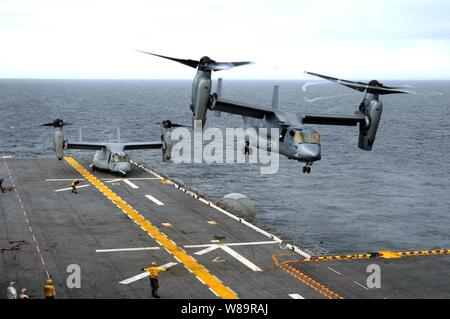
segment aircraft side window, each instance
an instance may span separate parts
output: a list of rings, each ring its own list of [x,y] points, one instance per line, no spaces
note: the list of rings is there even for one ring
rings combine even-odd
[[[287,129],[285,128],[283,128],[280,134],[280,136],[279,141],[282,142],[284,141],[287,131]]]
[[[311,135],[311,143],[316,144],[320,144],[320,134],[319,136],[318,132],[314,131]]]
[[[294,141],[299,144],[306,142],[304,140],[304,133],[299,132],[295,132],[294,137]]]

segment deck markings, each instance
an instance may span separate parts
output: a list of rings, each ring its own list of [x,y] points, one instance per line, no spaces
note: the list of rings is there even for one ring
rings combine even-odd
[[[279,242],[273,241],[262,241],[260,242],[251,242],[233,243],[223,243],[223,245],[230,246],[239,246],[256,245],[275,244]],[[214,246],[214,244],[202,244],[200,245],[186,245],[183,247],[188,248],[200,248]]]
[[[119,284],[127,285],[147,277],[149,276],[149,272],[146,271],[137,275],[119,282]],[[159,266],[160,267],[166,269],[167,269],[174,266],[178,264],[179,263],[170,262],[169,263]]]
[[[289,274],[303,283],[307,286],[313,289],[325,297],[329,299],[345,299],[341,295],[335,292],[323,284],[319,282],[311,277],[307,275],[295,267],[292,266],[289,261],[282,261],[278,259],[278,256],[286,256],[282,254],[283,255],[272,255],[272,259],[275,265],[285,271]]]
[[[124,182],[132,188],[135,189],[139,189],[139,186],[138,186],[130,181],[129,179],[123,179],[123,183]]]
[[[110,249],[104,249],[96,250],[97,253],[116,252],[120,252],[135,251],[156,250],[160,250],[160,247],[142,247],[138,248],[128,248]]]
[[[162,223],[163,226],[166,227],[170,228],[173,227],[170,223]]]
[[[107,178],[99,179],[106,182],[114,180],[115,181],[119,181],[127,179],[128,180],[159,180],[159,178],[158,178],[152,177],[154,178],[116,178],[118,179]],[[68,181],[72,181],[75,179],[81,180],[85,180],[86,179],[74,178],[68,178],[66,179],[45,179],[45,181],[50,182]]]
[[[249,260],[231,248],[230,249],[230,244],[211,244],[209,245],[205,245],[209,247],[202,250],[198,251],[193,254],[197,255],[201,255],[200,256],[208,253],[217,249],[221,249],[243,264],[249,268],[253,271],[258,272],[263,271],[262,269],[257,266]],[[195,248],[194,245],[188,247],[192,248]],[[206,246],[204,245],[196,245],[198,246],[200,246],[204,247]],[[215,260],[213,260],[213,262],[218,262]],[[184,246],[187,247],[189,246]]]
[[[218,245],[213,245],[209,247],[200,251],[194,253],[195,255],[199,255],[200,256],[210,252],[219,248],[221,247]]]
[[[19,194],[19,192],[16,186],[10,170],[5,158],[3,156],[3,160],[9,175],[12,186],[16,189],[16,196],[20,205],[22,209],[23,214],[28,225],[29,230],[32,236],[36,249],[37,252],[43,267],[46,274],[47,278],[51,278],[46,264],[44,260],[40,249],[37,241],[34,234],[31,224],[29,220],[28,215],[25,209],[21,198]]]
[[[69,188],[65,188],[54,190],[54,192],[60,192],[65,191],[72,190],[72,187],[67,187]],[[81,185],[76,187],[77,189],[82,188],[88,187],[91,185],[87,184],[85,185]]]
[[[341,273],[337,271],[330,267],[328,267],[328,269],[339,275],[343,275]]]
[[[208,224],[213,225],[217,225],[219,224],[215,221],[211,220],[212,221],[208,221]]]
[[[161,206],[165,204],[163,203],[151,195],[145,195],[145,197],[153,202],[159,206]]]
[[[368,290],[370,289],[365,286],[355,281],[352,282],[366,290]]]
[[[221,257],[217,257],[211,261],[214,262],[226,262],[226,260],[222,259],[219,258]]]
[[[120,207],[123,212],[130,218],[142,226],[148,234],[163,246],[168,249],[173,256],[178,258],[181,262],[197,276],[203,280],[209,288],[210,288],[222,298],[229,299],[236,299],[240,298],[214,276],[202,265],[197,262],[192,256],[188,255],[186,251],[181,248],[168,238],[162,235],[160,231],[136,210],[113,192],[105,185],[87,170],[71,157],[65,157],[65,159],[69,164],[98,189],[103,192],[106,197],[110,198],[113,203]]]
[[[305,299],[304,297],[299,294],[289,294],[289,296],[293,299]]]
[[[72,187],[67,187],[69,188],[65,188],[54,190],[56,192],[60,192],[65,191],[72,190]],[[89,187],[92,185],[88,184],[84,184],[86,185],[81,185],[76,187],[77,189],[82,188]],[[119,179],[114,179],[116,180],[108,180],[104,182],[108,183],[112,183],[114,185],[115,182],[119,181]],[[70,180],[72,181],[75,179]]]
[[[257,266],[253,263],[241,255],[231,248],[225,245],[221,246],[220,247],[220,248],[228,253],[233,257],[245,265],[253,271],[258,272],[262,272],[262,269]]]

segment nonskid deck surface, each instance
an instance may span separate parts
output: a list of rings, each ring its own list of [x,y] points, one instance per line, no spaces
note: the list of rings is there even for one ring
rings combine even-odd
[[[368,290],[365,286],[367,275],[367,263],[373,263],[374,259],[321,262],[304,262],[302,256],[287,249],[271,238],[164,182],[148,171],[135,167],[126,179],[104,172],[90,172],[88,161],[67,158],[62,161],[41,158],[19,159],[0,159],[0,175],[5,178],[4,186],[10,186],[16,189],[0,195],[0,285],[6,287],[11,280],[16,281],[18,288],[26,287],[33,298],[42,298],[46,275],[51,275],[56,285],[58,298],[150,298],[149,282],[141,270],[153,261],[166,266],[171,270],[160,275],[160,295],[164,298],[362,298],[370,297],[385,298],[430,296],[437,297],[449,297],[449,290],[440,278],[448,278],[450,257],[446,256],[428,256],[381,260],[382,288]],[[73,264],[81,268],[81,288],[69,288],[73,272]],[[73,179],[81,179],[77,194],[72,194],[69,186]],[[438,273],[433,278],[432,271]]]
[[[3,194],[0,199],[0,248],[11,248],[10,241],[26,241],[16,250],[6,250],[0,254],[0,285],[6,287],[11,280],[17,281],[17,288],[26,287],[33,297],[41,298],[48,272],[55,282],[59,298],[150,298],[148,277],[124,284],[119,283],[142,273],[141,268],[148,267],[151,261],[155,261],[160,265],[175,263],[169,271],[160,275],[160,295],[164,298],[233,298],[289,298],[292,293],[308,298],[325,298],[322,294],[295,280],[288,274],[276,267],[272,260],[272,255],[286,252],[277,243],[171,186],[163,183],[152,175],[134,166],[126,181],[106,172],[87,172],[144,218],[137,223],[118,206],[117,198],[110,199],[65,160],[32,158],[26,159],[0,159],[0,174],[5,177],[5,187],[14,182],[17,191]],[[71,273],[66,271],[69,265],[79,265],[81,269],[81,288],[68,289],[66,282]],[[72,194],[69,186],[73,179],[81,179],[77,194]],[[149,235],[149,231],[156,231],[167,236],[166,242],[158,238],[159,243]],[[88,161],[79,161],[82,166],[88,170]]]

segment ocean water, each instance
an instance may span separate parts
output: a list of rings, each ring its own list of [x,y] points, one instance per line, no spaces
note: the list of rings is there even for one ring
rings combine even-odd
[[[358,129],[354,127],[317,126],[322,138],[322,160],[314,164],[310,175],[303,175],[300,163],[281,157],[279,173],[272,175],[261,175],[259,164],[185,164],[163,163],[159,151],[130,151],[132,157],[185,182],[217,200],[227,194],[235,192],[242,193],[254,201],[257,209],[257,220],[305,245],[319,245],[330,253],[365,252],[387,249],[399,250],[439,248],[450,248],[450,82],[443,81],[404,82],[427,94],[383,96],[384,108],[373,152],[365,152],[357,148]],[[116,128],[120,125],[122,141],[158,140],[162,129],[154,123],[166,119],[185,124],[191,123],[190,98],[191,81],[93,80],[0,80],[0,155],[29,156],[52,155],[52,128],[37,127],[58,117],[74,124],[65,128],[65,136],[71,140],[78,140],[80,126],[85,141],[116,141]],[[301,81],[224,81],[223,98],[270,106],[273,84],[280,84],[280,103],[282,109],[317,114],[353,114],[363,97],[346,88],[331,84],[313,86],[303,93]],[[238,127],[242,125],[242,118],[224,113],[220,118],[209,114],[207,127]],[[334,95],[340,96],[309,103],[303,99]],[[90,157],[92,153],[75,151],[74,155]],[[389,86],[402,83],[386,81]]]

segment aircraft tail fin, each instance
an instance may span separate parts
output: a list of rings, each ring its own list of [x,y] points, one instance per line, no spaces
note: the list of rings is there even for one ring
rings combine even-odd
[[[272,108],[275,109],[279,109],[279,85],[275,85],[274,88],[272,102]]]

